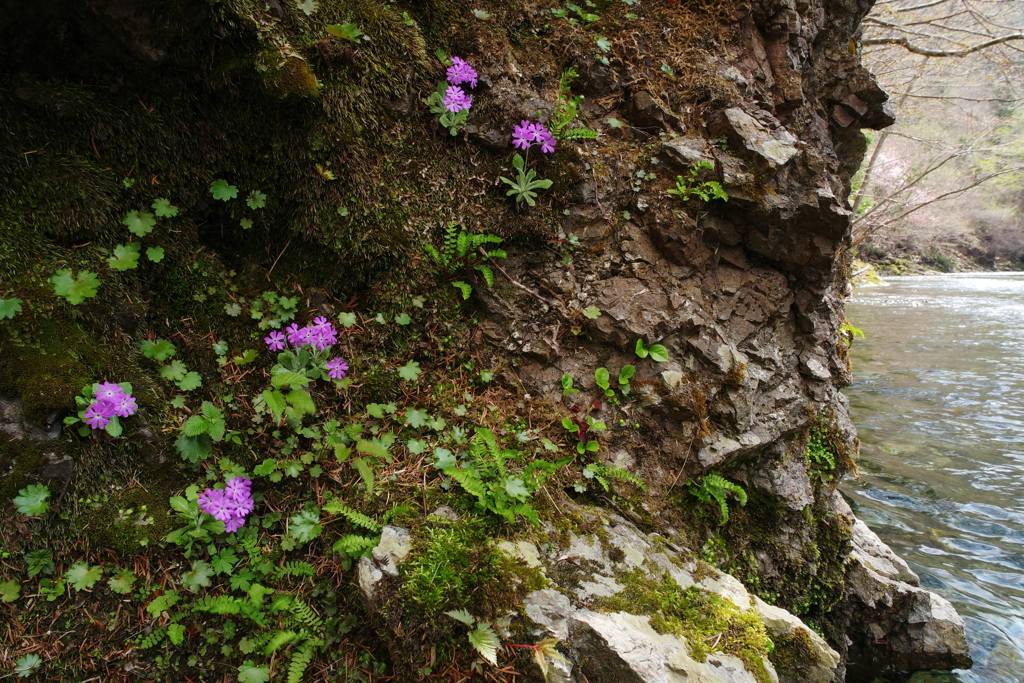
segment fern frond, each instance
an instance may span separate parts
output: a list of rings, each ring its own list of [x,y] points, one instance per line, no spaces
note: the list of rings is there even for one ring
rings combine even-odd
[[[308,642],[301,647],[295,650],[290,660],[287,679],[288,683],[301,683],[306,669],[309,665],[314,655],[314,649]]]
[[[314,567],[307,562],[301,561],[292,561],[279,566],[275,567],[273,571],[275,578],[279,579],[290,576],[314,576],[316,572]]]
[[[331,505],[324,508],[328,512],[342,515],[355,525],[366,529],[372,532],[379,532],[381,525],[368,516],[344,505],[336,501],[332,501]]]
[[[361,556],[374,547],[379,543],[379,538],[373,538],[356,535],[346,535],[335,542],[332,547],[333,551],[353,558]]]
[[[163,639],[166,633],[165,627],[156,626],[152,632],[137,642],[136,646],[141,649],[149,649],[159,644]]]
[[[197,601],[193,605],[193,610],[198,611],[207,612],[217,614],[240,614],[242,610],[242,601],[237,597],[223,596],[206,596]]]
[[[296,619],[313,631],[320,632],[323,627],[323,620],[312,608],[309,604],[299,598],[295,598],[289,607],[290,610]]]
[[[487,491],[477,474],[473,470],[452,467],[442,470],[448,476],[449,476],[461,485],[464,490],[482,501],[487,498]]]
[[[566,140],[583,139],[598,139],[598,134],[596,131],[583,127],[564,130],[561,134],[562,139]]]

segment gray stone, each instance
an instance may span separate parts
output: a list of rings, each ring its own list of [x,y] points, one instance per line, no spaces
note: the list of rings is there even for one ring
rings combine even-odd
[[[723,111],[713,125],[709,126],[709,133],[728,136],[730,147],[743,148],[754,153],[774,168],[785,164],[798,154],[797,139],[781,127],[776,130],[769,130],[752,116],[739,108],[733,107]]]
[[[369,601],[374,601],[377,597],[379,583],[387,576],[397,577],[399,564],[405,560],[411,550],[412,544],[411,536],[407,530],[392,526],[385,526],[382,530],[381,540],[373,550],[370,557],[361,557],[358,564],[358,580],[361,589]]]
[[[524,597],[524,606],[526,614],[532,621],[541,626],[552,636],[564,640],[568,638],[568,618],[574,610],[568,597],[553,589],[542,589],[530,593]]]

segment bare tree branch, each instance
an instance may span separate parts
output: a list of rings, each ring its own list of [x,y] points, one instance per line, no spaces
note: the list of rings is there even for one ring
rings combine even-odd
[[[905,38],[897,37],[866,39],[861,43],[865,46],[892,45],[900,45],[910,52],[927,57],[963,57],[996,45],[1018,40],[1024,40],[1024,33],[1017,33],[1004,36],[960,50],[932,50],[915,45]]]

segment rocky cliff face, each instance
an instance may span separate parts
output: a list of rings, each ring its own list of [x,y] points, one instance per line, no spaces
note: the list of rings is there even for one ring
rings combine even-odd
[[[0,212],[8,245],[42,250],[56,264],[89,240],[105,241],[137,199],[130,178],[160,186],[194,211],[168,249],[193,265],[144,276],[122,288],[129,300],[99,299],[62,334],[128,339],[173,317],[207,316],[195,270],[235,267],[256,282],[278,268],[307,283],[306,306],[323,311],[349,296],[380,304],[422,265],[418,247],[449,221],[505,237],[510,255],[492,288],[477,274],[474,343],[486,341],[505,368],[508,391],[561,412],[582,438],[595,420],[607,424],[591,476],[617,476],[591,501],[552,500],[539,531],[494,543],[530,576],[498,628],[509,638],[560,637],[566,646],[542,655],[531,675],[553,681],[844,681],[850,662],[872,673],[970,665],[960,618],[857,520],[834,489],[856,458],[856,437],[840,390],[851,377],[842,335],[850,179],[866,147],[860,130],[891,124],[885,95],[859,63],[857,41],[868,2],[792,0],[706,4],[597,2],[585,9],[550,4],[433,2],[383,9],[367,2],[323,2],[316,15],[282,2],[169,3],[157,9],[129,0],[44,3],[38,12],[13,2],[0,22],[4,45],[9,158],[0,167],[14,182]],[[549,120],[559,98],[559,74],[570,66],[579,74],[571,92],[585,96],[577,123],[600,132],[595,141],[562,141],[555,156],[537,167],[553,184],[534,207],[511,203],[496,177],[507,174],[511,127],[523,118]],[[396,661],[435,646],[389,614],[407,576],[399,567],[417,543],[396,525],[358,566],[358,583],[375,628]],[[471,60],[481,77],[473,115],[453,141],[420,104],[441,71],[431,56],[436,47]],[[237,217],[209,200],[207,184],[225,172],[276,193],[261,232],[239,233]],[[72,405],[76,387],[31,397],[35,415],[4,413],[4,431],[34,433],[26,421]],[[320,39],[324,23],[359,24],[368,40]],[[77,353],[60,377],[89,377],[107,361]],[[728,198],[669,195],[678,177],[684,190],[717,182]],[[8,375],[3,392],[30,397],[28,370]],[[2,362],[39,363],[33,344],[20,344]],[[443,514],[425,522],[428,536],[459,521]],[[55,151],[21,169],[22,157],[49,144]],[[12,450],[6,471],[28,476]],[[165,460],[160,447],[145,447],[147,463]],[[662,349],[638,359],[637,341]],[[41,278],[17,280],[19,287],[40,289]],[[623,472],[646,483],[644,492],[624,481]],[[716,487],[708,475],[723,476],[735,489]],[[6,255],[5,272],[17,272],[17,258]],[[580,392],[565,392],[566,375]]]

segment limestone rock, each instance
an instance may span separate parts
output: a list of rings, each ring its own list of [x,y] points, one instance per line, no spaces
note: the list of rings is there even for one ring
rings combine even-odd
[[[381,540],[371,553],[372,557],[361,557],[358,564],[358,579],[360,587],[367,598],[372,601],[377,597],[377,586],[386,576],[397,577],[399,564],[406,559],[412,547],[412,539],[408,530],[393,526],[385,526],[382,530]]]
[[[794,664],[793,668],[779,671],[780,683],[827,683],[833,679],[840,661],[840,655],[826,643],[818,634],[808,628],[796,617],[787,611],[768,604],[755,596],[754,604],[769,634],[776,646],[777,655],[790,655]]]

